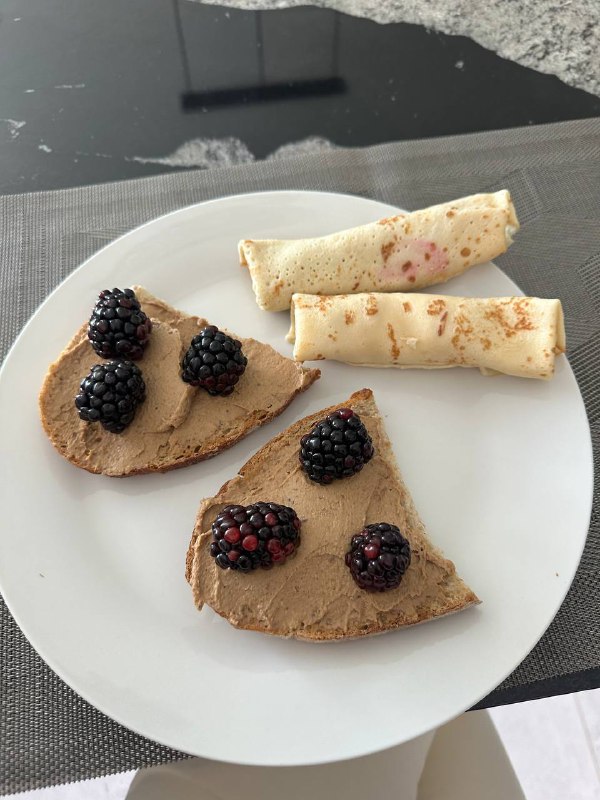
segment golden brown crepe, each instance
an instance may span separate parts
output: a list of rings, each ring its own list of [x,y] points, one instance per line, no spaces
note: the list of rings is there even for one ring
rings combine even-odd
[[[240,263],[249,269],[258,305],[265,310],[277,311],[288,309],[293,292],[329,295],[348,293],[410,291],[446,281],[475,265],[489,261],[507,249],[519,225],[509,192],[505,190],[490,194],[478,194],[410,213],[402,214],[320,238],[296,240],[244,240],[239,243]]]
[[[322,296],[295,293],[292,300],[290,341],[294,342],[294,358],[298,361],[328,359],[369,366],[439,368],[456,366],[477,367],[485,374],[504,373],[517,376],[546,379],[553,377],[555,356],[565,351],[566,345],[562,307],[559,300],[527,297],[474,298],[421,294],[369,294]]]

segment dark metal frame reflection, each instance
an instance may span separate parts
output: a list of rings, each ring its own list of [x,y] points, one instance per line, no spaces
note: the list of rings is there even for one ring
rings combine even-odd
[[[337,95],[344,94],[347,89],[346,81],[339,76],[338,56],[339,52],[339,13],[334,13],[334,25],[332,33],[332,53],[331,76],[311,79],[296,79],[280,82],[267,82],[265,70],[265,46],[261,11],[256,12],[256,25],[257,63],[259,79],[259,84],[237,86],[199,91],[194,90],[186,41],[179,4],[180,0],[172,0],[173,11],[176,33],[180,49],[185,86],[185,90],[181,96],[182,109],[186,112],[192,112],[210,107],[218,107],[251,104],[284,100],[302,99],[308,97]]]

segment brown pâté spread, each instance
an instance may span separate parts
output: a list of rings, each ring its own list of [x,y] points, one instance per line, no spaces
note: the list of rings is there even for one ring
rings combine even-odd
[[[362,399],[347,404],[360,415],[374,442],[375,455],[357,475],[322,486],[309,480],[301,469],[298,457],[299,440],[322,416],[318,414],[298,423],[268,444],[268,451],[251,460],[217,497],[203,502],[198,517],[191,580],[196,605],[208,604],[235,626],[286,636],[323,639],[357,636],[417,623],[479,601],[456,574],[454,565],[432,546],[396,467],[390,444],[369,390],[353,395]],[[248,505],[259,500],[293,506],[301,521],[301,543],[294,557],[269,570],[258,569],[248,574],[218,568],[209,552],[211,522],[226,504]],[[397,525],[409,540],[413,559],[398,588],[380,593],[365,592],[356,585],[343,561],[352,536],[368,524],[386,521]]]
[[[251,339],[242,339],[242,346],[249,363],[232,395],[212,398],[206,391],[189,386],[180,378],[180,361],[193,336],[209,323],[203,319],[187,315],[172,308],[140,287],[133,287],[143,310],[152,319],[153,329],[143,357],[138,363],[146,384],[146,400],[138,409],[134,420],[121,435],[108,432],[99,425],[81,421],[73,403],[80,384],[92,366],[102,360],[93,350],[87,338],[87,323],[81,328],[55,363],[50,366],[40,396],[40,410],[45,429],[54,445],[65,457],[92,472],[118,476],[165,469],[213,455],[250,430],[281,411],[295,394],[315,380],[308,372],[267,345]]]

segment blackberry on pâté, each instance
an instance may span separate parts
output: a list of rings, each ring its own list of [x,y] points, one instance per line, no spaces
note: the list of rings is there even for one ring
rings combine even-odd
[[[334,479],[348,477],[360,471],[367,462],[373,457],[374,451],[372,440],[360,418],[352,409],[342,408],[334,411],[321,421],[306,435],[301,438],[300,455],[301,466],[311,480],[323,484],[330,484]]]
[[[350,550],[346,553],[345,562],[351,573],[354,580],[361,589],[372,592],[380,592],[398,587],[411,561],[411,552],[409,542],[400,532],[397,526],[387,523],[379,523],[366,526],[360,533],[352,537]]]
[[[230,395],[246,368],[247,360],[242,351],[240,342],[218,330],[217,326],[208,326],[200,331],[193,339],[182,361],[182,378],[184,382],[204,388],[212,395]]]
[[[145,384],[140,369],[130,361],[112,361],[93,366],[87,376],[82,380],[79,392],[74,400],[81,419],[87,422],[100,422],[107,431],[120,434],[133,420],[138,406],[145,400]]]
[[[261,567],[267,569],[276,564],[283,564],[287,558],[294,554],[300,543],[300,521],[294,509],[274,503],[258,502],[248,506],[227,505],[212,524],[212,541],[210,545],[210,553],[220,568],[247,572]]]
[[[151,321],[142,310],[133,290],[128,288],[123,291],[115,287],[112,291],[107,289],[101,292],[89,320],[88,337],[95,352],[102,358],[122,358],[136,360],[142,358],[144,350],[148,343],[152,327]]]

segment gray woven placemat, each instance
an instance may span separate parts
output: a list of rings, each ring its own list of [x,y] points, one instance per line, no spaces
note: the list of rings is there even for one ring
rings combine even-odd
[[[234,193],[274,189],[304,189],[337,191],[372,197],[408,208],[416,208],[471,193],[507,187],[512,193],[523,225],[517,243],[497,262],[529,294],[561,297],[565,310],[570,359],[584,397],[592,431],[595,460],[600,456],[600,119],[418,142],[393,143],[361,150],[343,150],[289,160],[201,172],[188,172],[72,190],[0,198],[0,355],[1,359],[24,323],[49,292],[87,256],[122,233],[161,214],[195,202]],[[0,792],[6,793],[106,774],[180,758],[180,754],[135,735],[96,711],[61,682],[34,652],[13,621],[4,604],[0,602]],[[599,605],[600,550],[599,489],[597,485],[588,543],[574,583],[560,611],[540,643],[502,686],[515,687],[600,666]]]

